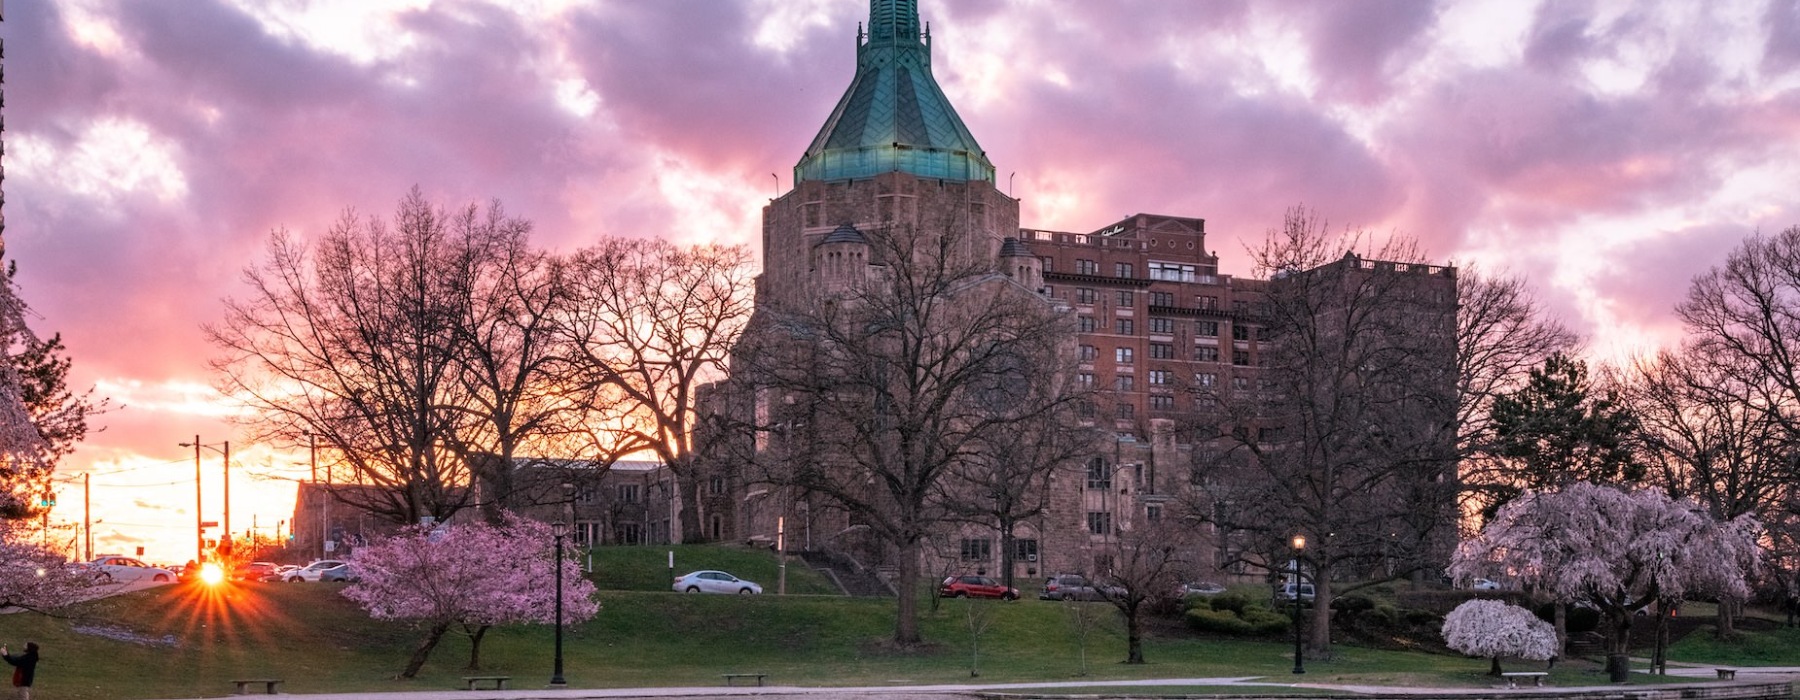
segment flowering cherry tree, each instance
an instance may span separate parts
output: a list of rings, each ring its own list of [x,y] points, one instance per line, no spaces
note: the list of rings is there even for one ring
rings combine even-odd
[[[89,590],[96,582],[91,571],[68,563],[62,554],[39,543],[36,530],[0,519],[0,613],[15,608],[39,612],[51,611],[85,599]]]
[[[1499,600],[1470,600],[1460,605],[1445,617],[1442,633],[1449,647],[1470,656],[1492,658],[1491,675],[1501,675],[1500,657],[1507,656],[1529,660],[1548,660],[1557,654],[1557,638],[1553,627],[1523,608]]]
[[[1627,491],[1577,482],[1559,492],[1529,492],[1502,508],[1478,536],[1461,544],[1452,561],[1449,573],[1460,581],[1506,573],[1530,588],[1548,593],[1560,603],[1589,603],[1604,615],[1610,679],[1625,682],[1629,672],[1627,646],[1634,612],[1653,602],[1681,600],[1688,592],[1738,598],[1747,595],[1746,571],[1756,563],[1755,535],[1760,525],[1748,515],[1720,523],[1686,501],[1674,501],[1658,490]]]
[[[549,525],[508,514],[499,525],[476,522],[431,528],[413,528],[360,549],[353,563],[360,579],[346,588],[343,595],[359,603],[373,618],[417,621],[427,632],[399,677],[414,678],[446,631],[457,628],[471,638],[470,669],[478,668],[480,643],[487,630],[496,624],[555,623],[553,570],[557,562]],[[593,587],[573,560],[564,560],[556,574],[562,577],[564,623],[581,622],[593,617],[599,609]]]

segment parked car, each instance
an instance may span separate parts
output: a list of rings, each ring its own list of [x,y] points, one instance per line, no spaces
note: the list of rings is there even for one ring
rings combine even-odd
[[[1274,600],[1278,603],[1287,603],[1295,600],[1295,584],[1291,582],[1277,585],[1274,590]],[[1303,602],[1312,602],[1315,598],[1315,586],[1311,583],[1299,583],[1298,588],[1299,599]]]
[[[1060,574],[1046,578],[1039,599],[1061,601],[1067,600],[1080,601],[1095,601],[1121,597],[1126,593],[1123,589],[1115,586],[1097,588],[1081,574]]]
[[[297,565],[285,564],[281,564],[273,571],[263,576],[260,580],[268,582],[279,582],[286,581],[291,573],[303,567]]]
[[[1470,588],[1479,591],[1494,591],[1501,590],[1502,586],[1497,582],[1483,578],[1478,578],[1473,580]]]
[[[1210,596],[1223,593],[1227,590],[1225,586],[1216,582],[1198,581],[1184,583],[1177,587],[1176,593],[1178,597],[1186,597],[1191,595]]]
[[[748,595],[762,593],[762,588],[759,584],[742,579],[723,571],[703,570],[688,573],[674,579],[672,589],[678,592],[734,594]]]
[[[339,566],[326,569],[320,573],[320,581],[343,583],[359,581],[360,577],[353,563],[346,562]]]
[[[121,556],[102,556],[89,563],[89,567],[97,572],[96,576],[104,581],[115,582],[131,582],[141,580],[148,580],[154,582],[173,582],[178,578],[172,570],[152,566],[133,558]]]
[[[278,571],[280,566],[271,562],[248,562],[238,566],[232,572],[231,578],[235,580],[248,581],[262,581],[269,575]]]
[[[343,566],[347,563],[341,560],[317,560],[303,567],[287,573],[287,581],[291,582],[314,581],[321,581],[326,571]]]
[[[940,584],[939,595],[943,597],[955,597],[996,598],[1004,600],[1016,600],[1019,596],[1018,589],[1008,587],[989,577],[976,575],[949,576]]]

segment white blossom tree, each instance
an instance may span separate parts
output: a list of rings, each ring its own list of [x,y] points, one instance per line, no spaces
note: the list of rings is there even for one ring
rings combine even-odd
[[[1505,574],[1564,603],[1589,603],[1602,613],[1607,641],[1607,666],[1612,682],[1625,682],[1629,672],[1627,645],[1634,612],[1653,602],[1679,600],[1689,592],[1738,597],[1747,594],[1746,571],[1756,564],[1758,521],[1747,515],[1721,523],[1687,501],[1675,501],[1659,490],[1624,491],[1578,481],[1559,492],[1528,492],[1502,508],[1477,537],[1464,542],[1453,557],[1449,573],[1459,581]]]
[[[1491,658],[1492,662],[1490,675],[1500,675],[1502,671],[1500,657],[1514,657],[1530,660],[1548,660],[1558,653],[1557,637],[1553,627],[1523,608],[1499,600],[1470,600],[1460,605],[1445,617],[1442,633],[1449,648],[1470,656]]]
[[[17,521],[0,520],[0,612],[9,612],[16,608],[36,612],[52,611],[87,598],[89,590],[96,582],[92,572],[82,567],[71,565],[57,548],[45,546],[39,538],[40,532]]]

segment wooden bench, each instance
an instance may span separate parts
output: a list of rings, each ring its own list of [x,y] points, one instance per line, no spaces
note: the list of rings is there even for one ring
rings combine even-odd
[[[238,679],[231,682],[235,685],[234,694],[241,695],[250,694],[249,686],[256,684],[264,684],[267,694],[277,694],[277,686],[283,682],[281,679]]]
[[[1730,668],[1717,668],[1715,669],[1718,680],[1734,680],[1735,678],[1736,669]]]
[[[735,680],[741,678],[754,678],[758,687],[763,686],[768,673],[727,673],[722,674],[728,686],[735,685]]]
[[[465,690],[473,690],[478,689],[477,685],[482,682],[491,682],[494,690],[505,690],[507,684],[510,680],[510,676],[466,676],[461,678],[466,683]]]
[[[1506,680],[1507,688],[1512,689],[1516,689],[1518,679],[1526,677],[1532,678],[1534,687],[1542,687],[1544,678],[1549,674],[1546,672],[1506,672],[1501,674]]]

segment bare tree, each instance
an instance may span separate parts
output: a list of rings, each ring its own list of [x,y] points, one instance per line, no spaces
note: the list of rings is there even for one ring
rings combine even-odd
[[[563,321],[579,387],[596,400],[614,401],[619,408],[610,424],[589,426],[605,436],[594,443],[608,443],[617,454],[649,449],[675,473],[679,483],[681,536],[687,541],[700,540],[702,516],[696,462],[697,395],[703,385],[724,378],[726,362],[752,312],[750,256],[744,247],[699,246],[684,249],[661,241],[609,239],[576,254],[569,269],[574,301]]]
[[[332,490],[335,497],[400,524],[448,517],[473,502],[469,453],[483,431],[497,442],[502,430],[514,446],[524,437],[518,415],[470,417],[504,405],[468,373],[476,341],[506,341],[469,324],[502,312],[482,307],[498,300],[484,291],[505,289],[506,264],[525,254],[526,223],[503,216],[495,205],[484,215],[473,205],[453,213],[431,205],[416,187],[401,200],[391,221],[348,211],[310,247],[279,230],[271,234],[266,260],[243,273],[250,290],[244,299],[227,300],[225,319],[204,329],[222,355],[213,361],[221,391],[247,407],[252,439],[298,441],[308,433],[335,452],[362,488]]]
[[[1005,444],[1006,434],[1053,419],[1065,404],[1063,360],[1073,350],[1068,318],[1043,298],[996,271],[992,261],[968,253],[979,249],[950,226],[935,229],[891,226],[865,233],[869,249],[868,277],[846,286],[820,289],[819,296],[788,307],[759,309],[758,329],[747,335],[734,373],[741,381],[738,393],[754,405],[755,462],[764,480],[826,497],[893,552],[898,595],[894,641],[901,646],[919,644],[918,603],[922,542],[955,514],[944,491],[959,468]]]
[[[1457,374],[1454,269],[1425,265],[1412,242],[1395,237],[1366,258],[1353,252],[1362,239],[1360,232],[1331,233],[1311,211],[1296,207],[1252,254],[1260,272],[1269,276],[1266,301],[1250,321],[1267,328],[1256,390],[1216,391],[1215,439],[1196,442],[1221,445],[1222,457],[1195,465],[1208,497],[1193,513],[1246,540],[1265,568],[1276,566],[1291,536],[1304,533],[1311,543],[1306,556],[1318,575],[1311,651],[1329,653],[1329,606],[1337,579],[1381,580],[1436,566],[1447,559],[1455,537]]]
[[[1117,537],[1104,546],[1112,563],[1110,570],[1097,572],[1093,582],[1103,598],[1117,608],[1126,625],[1128,652],[1125,664],[1146,664],[1143,652],[1143,618],[1153,607],[1174,597],[1177,588],[1191,570],[1196,524],[1166,519],[1144,521],[1129,529],[1122,529]]]

